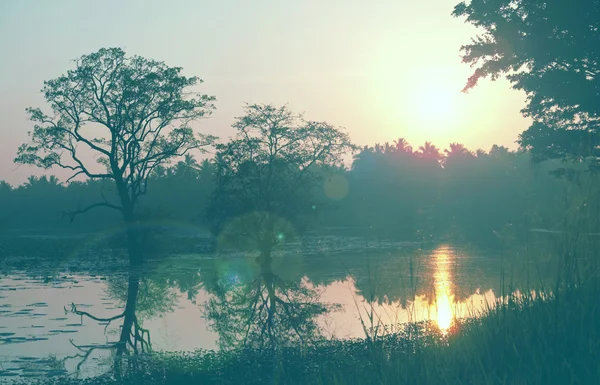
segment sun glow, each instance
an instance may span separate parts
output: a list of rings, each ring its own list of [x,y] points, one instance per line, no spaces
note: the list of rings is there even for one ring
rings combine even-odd
[[[414,98],[410,101],[413,105],[411,109],[416,116],[414,118],[419,121],[421,126],[428,128],[440,128],[456,121],[458,114],[458,102],[457,104],[458,93],[456,89],[455,92],[446,85],[432,80],[427,84],[425,84],[414,93]]]
[[[418,141],[451,142],[457,133],[464,129],[465,119],[469,116],[467,95],[461,93],[465,80],[465,76],[462,72],[452,68],[433,65],[428,67],[412,68],[399,74],[397,67],[392,67],[392,63],[398,63],[398,60],[382,61],[378,66],[378,80],[374,86],[374,92],[378,95],[377,106],[396,130],[401,129],[402,134],[392,134],[410,138],[415,137]]]

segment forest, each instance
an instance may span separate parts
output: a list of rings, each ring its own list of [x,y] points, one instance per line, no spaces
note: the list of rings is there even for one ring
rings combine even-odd
[[[328,231],[349,234],[363,234],[366,228],[371,236],[409,240],[419,240],[446,237],[491,240],[504,233],[521,234],[533,229],[558,230],[562,228],[566,211],[585,203],[586,189],[595,187],[584,181],[577,185],[568,182],[568,175],[560,174],[566,165],[559,161],[533,162],[527,150],[512,151],[496,144],[489,150],[470,151],[460,144],[452,143],[443,151],[430,142],[414,149],[401,137],[392,143],[378,144],[357,149],[350,167],[315,167],[311,171],[320,175],[320,180],[304,199],[304,216],[295,219],[294,227],[298,231]],[[22,185],[12,186],[6,182],[0,182],[0,230],[5,233],[71,235],[105,230],[119,226],[121,218],[110,209],[99,208],[71,220],[69,213],[103,199],[114,199],[116,193],[113,186],[103,181],[93,180],[62,182],[53,175],[32,176]],[[218,218],[211,210],[217,187],[217,161],[208,157],[199,162],[191,153],[183,158],[172,165],[155,169],[148,181],[148,193],[143,197],[139,209],[143,218],[154,226],[169,223],[178,223],[180,228],[194,228],[197,233],[215,231],[215,223],[229,218]],[[294,205],[293,200],[283,204]]]

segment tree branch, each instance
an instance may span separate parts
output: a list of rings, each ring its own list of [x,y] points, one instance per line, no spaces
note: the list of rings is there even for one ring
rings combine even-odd
[[[123,211],[121,207],[105,202],[99,202],[101,203],[96,203],[89,206],[83,209],[77,210],[70,212],[64,212],[63,215],[63,219],[66,215],[70,218],[70,222],[74,221],[76,215],[82,214],[87,212],[95,208],[100,207],[107,207],[121,212]]]
[[[78,358],[82,358],[78,363],[75,370],[79,373],[81,367],[87,360],[93,351],[97,349],[113,349],[117,347],[117,344],[95,345],[76,345],[73,341],[73,339],[69,339],[70,344],[80,351],[85,353],[81,354],[78,353],[74,355],[64,357],[61,361],[64,363],[66,360],[71,359]]]

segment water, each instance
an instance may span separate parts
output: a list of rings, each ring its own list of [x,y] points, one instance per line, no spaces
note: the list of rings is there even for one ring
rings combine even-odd
[[[253,256],[239,254],[195,254],[170,256],[149,264],[141,277],[136,316],[148,333],[153,351],[190,351],[205,349],[233,348],[243,343],[258,347],[275,339],[279,344],[307,338],[344,338],[365,337],[365,325],[379,332],[392,330],[405,322],[432,320],[443,330],[447,330],[455,318],[474,317],[493,303],[505,287],[515,290],[532,287],[532,281],[552,275],[547,263],[534,262],[520,257],[510,261],[505,257],[506,251],[477,249],[448,244],[432,244],[422,245],[398,242],[368,244],[352,238],[330,238],[327,242],[320,239],[276,253],[268,267],[260,267]],[[74,314],[73,307],[99,318],[108,318],[122,313],[127,299],[127,268],[108,252],[104,255],[90,257],[72,256],[60,259],[19,260],[18,264],[5,261],[0,284],[0,377],[48,377],[68,374],[86,377],[101,374],[110,367],[115,349],[105,349],[119,339],[121,318],[109,323]]]

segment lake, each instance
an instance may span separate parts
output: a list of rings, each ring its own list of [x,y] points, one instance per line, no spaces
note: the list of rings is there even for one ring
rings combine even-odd
[[[141,276],[136,315],[147,335],[153,351],[194,351],[200,349],[231,349],[245,344],[260,347],[266,338],[281,344],[307,338],[316,339],[365,337],[365,333],[381,333],[395,331],[402,323],[431,320],[443,331],[448,330],[455,318],[475,317],[504,294],[537,287],[555,274],[555,269],[548,259],[532,258],[527,254],[494,247],[486,248],[448,243],[368,242],[358,237],[329,237],[307,237],[300,243],[291,244],[275,254],[267,270],[257,264],[253,253],[214,252],[171,255],[149,261]],[[109,368],[114,350],[105,348],[118,339],[121,321],[107,322],[76,314],[72,310],[88,313],[98,318],[108,318],[122,313],[127,297],[127,266],[119,252],[107,251],[84,256],[72,252],[59,258],[6,257],[2,261],[0,287],[0,377],[32,377],[39,378],[69,374],[85,377],[101,374]]]

